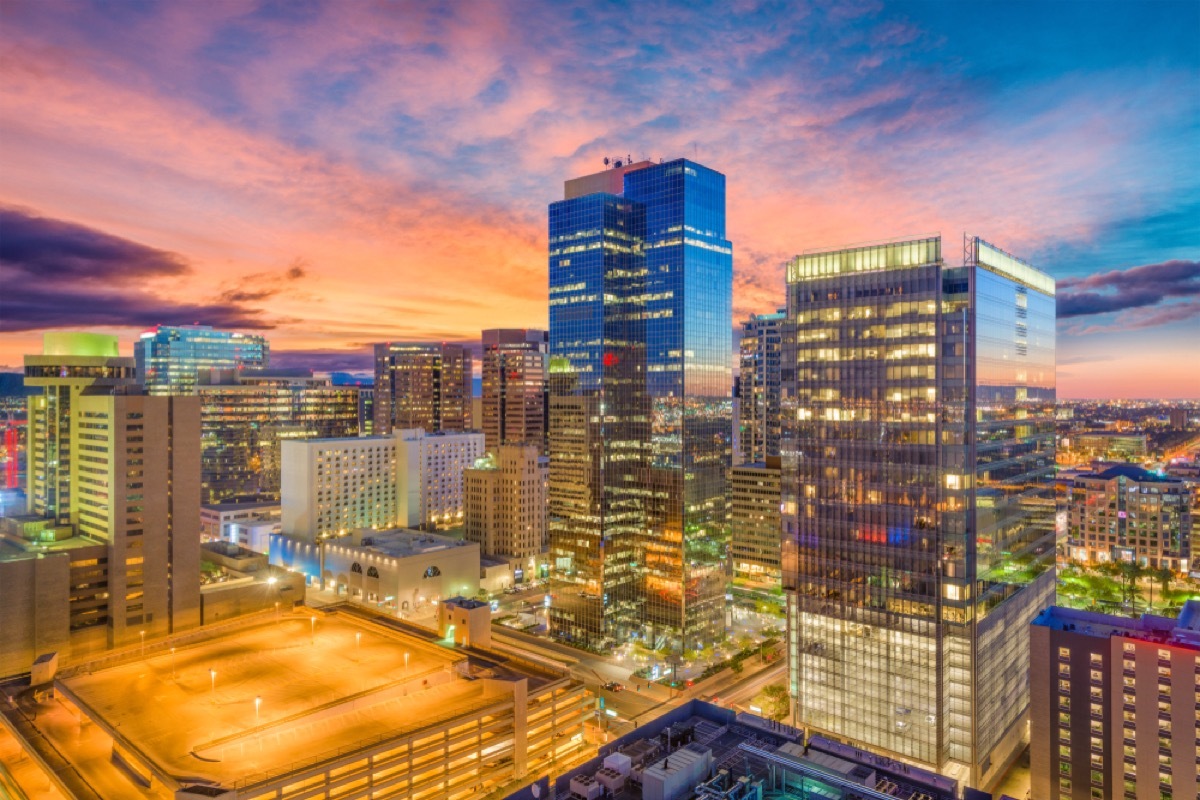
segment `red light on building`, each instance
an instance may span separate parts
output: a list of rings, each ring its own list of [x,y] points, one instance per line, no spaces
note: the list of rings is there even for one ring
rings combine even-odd
[[[606,367],[614,367],[620,362],[616,354],[610,352],[603,355],[603,365]]]

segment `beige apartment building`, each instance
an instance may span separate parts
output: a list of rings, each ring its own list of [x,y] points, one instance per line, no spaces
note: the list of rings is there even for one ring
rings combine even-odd
[[[730,518],[731,534],[730,557],[734,581],[750,588],[775,589],[781,587],[781,460],[777,455],[761,463],[743,464],[730,469]]]
[[[43,386],[44,394],[29,398],[46,424],[31,427],[31,450],[47,454],[47,469],[31,468],[29,479],[33,513],[0,520],[0,666],[0,676],[27,672],[36,657],[54,652],[67,659],[199,626],[199,405],[196,398],[123,394],[137,389],[110,383],[111,370],[122,366],[80,364],[79,358],[91,359],[98,346],[116,352],[116,338],[71,334],[48,334],[46,353],[62,360],[56,378],[46,356],[29,357],[30,384]],[[99,379],[95,386],[84,385],[89,374]]]
[[[464,472],[464,504],[465,538],[478,544],[485,555],[500,557],[509,562],[525,576],[529,575],[544,558],[547,550],[547,503],[548,459],[540,455],[537,444],[509,444],[500,446]]]

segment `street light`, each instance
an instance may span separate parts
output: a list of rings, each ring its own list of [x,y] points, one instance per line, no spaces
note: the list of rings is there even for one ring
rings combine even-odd
[[[311,638],[310,643],[315,645],[315,627],[316,617],[312,616],[310,619],[310,636]]]
[[[361,632],[356,632],[355,636],[356,642],[356,651],[361,651],[361,639],[362,635]]]
[[[254,702],[255,702],[256,724],[260,718],[261,696],[256,696]]]
[[[210,668],[209,673],[210,671],[211,689],[213,698],[215,703],[215,680],[217,673],[215,669]]]
[[[175,680],[175,654],[176,648],[171,646],[170,651],[171,659],[172,679]]]
[[[405,667],[406,673],[408,669],[410,653],[405,651],[404,655]]]
[[[145,635],[146,633],[144,629],[140,631],[141,644],[141,648],[140,657],[144,659],[144,651]]]

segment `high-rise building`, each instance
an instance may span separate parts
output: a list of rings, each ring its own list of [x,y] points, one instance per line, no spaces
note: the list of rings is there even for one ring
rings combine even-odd
[[[735,583],[752,590],[777,591],[781,585],[781,542],[782,528],[781,505],[781,458],[774,455],[762,463],[736,465],[730,469],[730,522],[731,534],[730,551],[731,571]]]
[[[357,386],[333,386],[329,379],[314,377],[309,370],[266,370],[214,371],[202,377],[197,389],[201,404],[202,448],[202,493],[204,502],[210,503],[241,499],[280,499],[281,444],[283,440],[357,436],[359,428],[359,403]]]
[[[1048,800],[1171,800],[1200,797],[1200,614],[1200,600],[1190,600],[1177,619],[1147,615],[1137,619],[1057,607],[1046,608],[1030,625],[1030,758],[1032,797]]]
[[[361,528],[383,529],[397,527],[436,529],[463,524],[463,472],[484,455],[482,434],[475,432],[426,434],[422,429],[406,429],[384,436],[302,439],[287,440],[282,444],[282,526],[284,534],[310,542],[329,536],[339,536]]]
[[[159,326],[142,334],[134,345],[137,373],[138,378],[147,393],[152,395],[175,394],[189,395],[195,393],[199,375],[215,369],[265,368],[269,361],[269,343],[263,336],[216,330],[209,326]]]
[[[965,239],[965,265],[947,266],[938,237],[800,255],[788,264],[788,311],[796,341],[786,357],[797,370],[785,393],[784,486],[784,578],[788,599],[791,689],[800,722],[810,728],[950,774],[973,786],[988,787],[1019,747],[1029,701],[1027,624],[1054,599],[1055,283],[1050,276],[976,238]]]
[[[547,546],[547,480],[548,462],[536,444],[504,444],[492,451],[464,473],[464,489],[465,539],[478,543],[484,555],[497,556],[519,565],[524,573],[530,574],[545,555]]]
[[[385,435],[397,429],[421,428],[429,433],[441,431],[463,431],[472,429],[471,415],[473,358],[467,346],[453,344],[383,343],[374,346],[375,377],[374,390],[374,434]]]
[[[116,338],[86,334],[46,334],[46,353],[26,358],[27,379],[45,390],[31,402],[55,427],[53,440],[39,427],[34,445],[38,452],[59,454],[53,482],[65,489],[31,507],[29,515],[0,520],[0,607],[4,608],[0,639],[0,675],[27,672],[35,656],[56,652],[65,659],[199,626],[199,410],[196,398],[144,396],[135,386],[120,385],[132,370],[131,359],[115,359]],[[34,476],[37,487],[47,482]]]
[[[757,463],[778,455],[782,421],[780,406],[780,396],[783,342],[787,321],[786,308],[775,313],[755,315],[743,322],[739,347],[740,356],[739,375],[739,444],[740,462]]]
[[[664,163],[638,162],[565,182],[564,199],[549,207],[550,385],[550,531],[552,568],[559,584],[550,614],[552,633],[562,639],[597,648],[643,633],[653,644],[691,650],[724,635],[726,544],[726,474],[732,458],[732,246],[725,236],[725,177],[685,158]]]
[[[1115,465],[1097,473],[1084,473],[1073,476],[1068,498],[1068,554],[1072,560],[1093,564],[1111,561],[1135,562],[1151,569],[1166,568],[1178,573],[1188,573],[1192,560],[1192,492],[1184,480],[1159,475],[1130,464]]]
[[[25,356],[25,383],[32,388],[41,388],[43,392],[27,397],[27,506],[30,514],[69,524],[71,511],[72,423],[75,413],[75,400],[85,389],[116,390],[136,385],[134,359],[119,356],[117,337],[100,334],[73,332],[44,333],[43,354]]]
[[[374,387],[358,386],[359,436],[365,436],[374,435]]]
[[[1187,407],[1171,408],[1168,415],[1169,427],[1186,431],[1189,427],[1189,410]]]
[[[493,452],[502,444],[533,443],[544,453],[546,444],[548,408],[547,401],[548,335],[546,331],[530,329],[497,329],[482,331],[482,423],[487,449]]]

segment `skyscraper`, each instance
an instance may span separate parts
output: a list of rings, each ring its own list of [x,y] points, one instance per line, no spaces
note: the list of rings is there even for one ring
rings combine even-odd
[[[488,451],[494,452],[502,444],[534,443],[542,453],[546,447],[547,402],[548,335],[546,331],[530,329],[498,329],[482,331],[482,417],[481,421]]]
[[[197,390],[201,402],[202,462],[201,470],[203,499],[206,503],[251,499],[278,499],[280,495],[281,444],[283,440],[356,436],[359,431],[359,409],[358,386],[333,386],[329,379],[314,377],[310,371],[300,369],[215,371],[203,376]]]
[[[482,554],[506,558],[521,575],[533,578],[535,568],[546,552],[546,481],[547,461],[536,444],[505,444],[492,451],[464,473],[464,539],[480,544]]]
[[[550,615],[552,631],[561,638],[596,648],[636,634],[682,649],[695,648],[723,635],[727,527],[725,490],[732,445],[732,246],[725,236],[725,176],[681,158],[667,163],[636,162],[565,182],[564,199],[549,207],[551,427],[550,524],[552,570],[561,584]]]
[[[383,343],[374,346],[375,377],[374,392],[375,435],[384,435],[400,429],[421,428],[427,432],[471,430],[472,426],[471,412],[473,359],[468,347],[453,344]]]
[[[741,463],[762,463],[766,458],[778,456],[781,427],[780,396],[781,378],[781,357],[787,317],[785,308],[775,313],[755,315],[742,322],[739,371],[740,407],[739,455]]]
[[[29,398],[38,424],[31,426],[31,449],[36,455],[36,469],[31,470],[30,515],[0,520],[0,607],[4,607],[4,636],[0,636],[0,676],[28,670],[34,656],[57,651],[65,658],[139,641],[141,632],[153,636],[181,631],[199,625],[199,410],[196,398],[145,396],[132,384],[132,359],[118,358],[116,337],[74,333],[46,333],[44,355],[25,358],[28,383],[43,387],[43,394]]]
[[[114,390],[136,385],[134,358],[120,357],[116,336],[78,332],[62,333],[45,333],[43,354],[25,356],[25,384],[30,387],[41,387],[42,393],[28,397],[27,484],[27,504],[29,513],[65,524],[70,522],[71,500],[71,471],[74,457],[72,443],[72,422],[78,397],[87,389]]]
[[[263,336],[216,330],[209,326],[161,326],[141,334],[134,347],[138,379],[149,395],[194,394],[198,375],[214,369],[264,368],[269,363],[269,344]]]
[[[794,377],[785,394],[788,424],[784,445],[784,581],[788,596],[791,689],[801,724],[959,776],[972,786],[989,786],[1019,746],[1029,698],[1027,625],[1054,597],[1054,520],[1055,284],[1048,275],[974,237],[965,241],[965,265],[947,266],[939,237],[801,255],[788,265],[788,315],[795,326]]]

